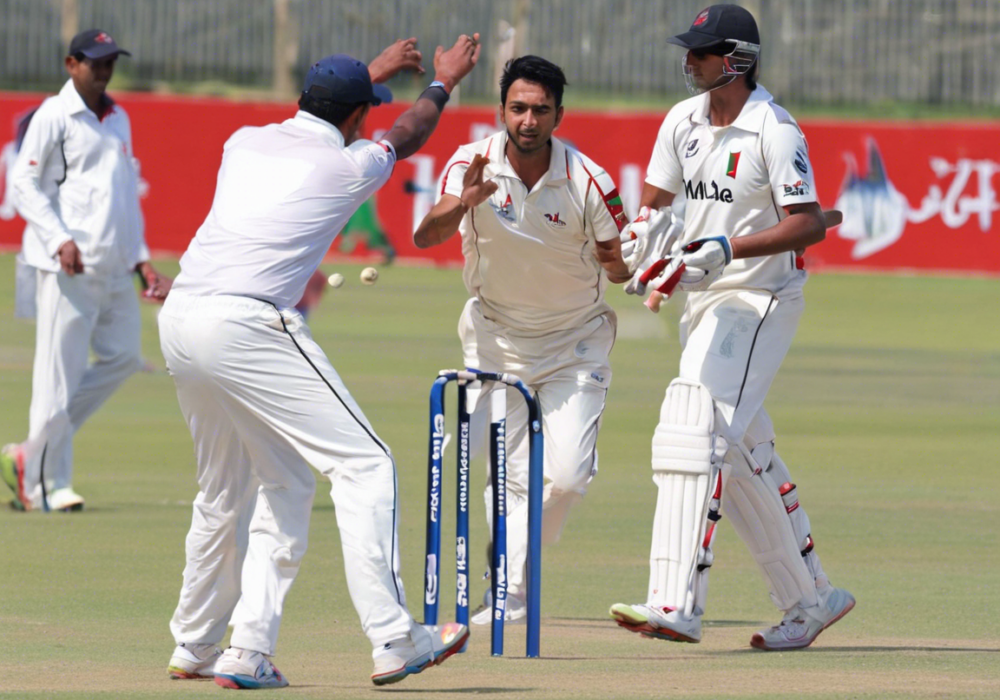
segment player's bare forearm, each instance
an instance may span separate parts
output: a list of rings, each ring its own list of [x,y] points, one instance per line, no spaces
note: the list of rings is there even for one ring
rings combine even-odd
[[[462,200],[452,195],[443,195],[441,199],[425,217],[414,233],[413,238],[416,247],[422,249],[432,247],[442,243],[449,239],[455,234],[462,219],[468,208],[463,204]]]
[[[644,181],[640,201],[640,208],[645,206],[652,210],[656,210],[671,205],[675,197],[675,193],[664,190],[652,185]]]
[[[733,259],[760,257],[805,249],[824,240],[826,229],[823,213],[818,203],[795,204],[784,208],[789,215],[776,225],[750,235],[730,239]]]
[[[402,160],[416,153],[426,142],[435,129],[441,114],[441,110],[437,104],[428,98],[420,97],[411,108],[398,117],[392,128],[383,138],[392,144],[396,152],[397,159]]]
[[[631,280],[632,274],[622,257],[620,238],[616,237],[608,241],[597,241],[595,249],[596,258],[606,273],[608,280],[615,284],[621,284]]]

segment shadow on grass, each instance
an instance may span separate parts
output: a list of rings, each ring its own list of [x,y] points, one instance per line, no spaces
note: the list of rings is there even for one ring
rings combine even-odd
[[[1000,654],[1000,648],[950,647],[915,646],[841,646],[839,647],[818,647],[801,650],[811,653],[825,653],[838,652],[857,653],[862,652],[866,653],[875,652],[927,652],[931,653],[944,652],[977,653],[989,653]],[[747,650],[752,652],[755,650]]]
[[[510,688],[501,688],[500,687],[474,687],[449,689],[435,688],[422,689],[412,688],[400,688],[392,687],[374,688],[374,692],[411,693],[441,695],[452,694],[492,694],[515,693],[519,695],[537,690],[536,688],[526,688],[522,687]]]
[[[609,616],[607,617],[590,618],[574,617],[549,617],[543,618],[543,625],[548,625],[558,627],[562,626],[585,627],[596,626],[583,623],[598,623],[602,627],[608,624],[615,624],[614,620]],[[756,627],[767,626],[771,623],[749,620],[709,620],[703,622],[703,627],[714,627],[718,628],[727,627],[739,628],[744,627]]]

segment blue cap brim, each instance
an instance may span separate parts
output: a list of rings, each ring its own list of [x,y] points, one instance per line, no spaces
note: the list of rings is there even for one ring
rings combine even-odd
[[[373,84],[372,88],[375,99],[371,103],[374,107],[384,103],[391,103],[393,99],[393,96],[390,90],[382,84]]]
[[[100,46],[89,48],[80,52],[86,57],[92,59],[100,59],[115,55],[120,55],[131,56],[131,52],[121,49],[115,45],[100,45]]]

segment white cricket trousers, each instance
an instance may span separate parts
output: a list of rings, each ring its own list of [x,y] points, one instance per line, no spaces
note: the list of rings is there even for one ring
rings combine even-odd
[[[375,647],[410,634],[413,621],[406,608],[402,583],[398,575],[397,488],[394,461],[310,333],[299,312],[245,297],[184,295],[171,292],[159,317],[162,352],[176,384],[179,404],[194,440],[199,492],[195,498],[180,599],[170,626],[177,643],[220,643],[232,616],[231,645],[271,655],[275,652],[284,599],[297,574],[306,546],[316,480],[309,464],[329,478],[343,550],[348,588],[365,632]]]
[[[468,301],[458,324],[466,367],[495,372],[515,373],[536,396],[541,407],[544,442],[543,544],[557,542],[572,506],[581,500],[598,469],[596,442],[612,376],[609,359],[616,335],[616,319],[613,313],[602,314],[577,328],[536,337],[522,336],[482,316],[477,298]],[[507,388],[507,530],[508,592],[512,595],[524,596],[527,553],[527,505],[529,450],[526,405],[519,391]],[[488,392],[469,391],[470,410],[474,410],[472,435],[484,437],[489,411]],[[488,483],[484,496],[488,518],[492,515],[492,484]]]
[[[791,345],[804,309],[804,300],[800,288],[782,294],[754,291],[707,292],[690,294],[680,322],[680,340],[683,348],[680,363],[679,377],[703,384],[711,394],[724,421],[721,430],[728,443],[734,444],[742,440],[753,418],[762,407],[772,383]]]
[[[140,336],[141,320],[138,299],[132,276],[128,274],[111,276],[83,273],[70,277],[64,273],[37,270],[37,305],[35,353],[28,439],[23,445],[25,453],[25,491],[34,503],[41,504],[42,482],[52,489],[67,487],[72,483],[73,437],[86,420],[103,404],[124,381],[141,367]]]

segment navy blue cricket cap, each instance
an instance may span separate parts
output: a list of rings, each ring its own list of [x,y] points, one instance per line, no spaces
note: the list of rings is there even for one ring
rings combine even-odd
[[[720,4],[710,6],[699,13],[688,31],[666,39],[667,42],[688,49],[705,49],[733,40],[759,45],[760,41],[757,25],[751,13],[743,7],[730,4]]]
[[[336,54],[324,58],[311,66],[305,79],[303,93],[317,99],[349,104],[367,102],[375,106],[392,101],[392,92],[381,84],[373,84],[366,64],[345,54]]]
[[[91,29],[77,34],[71,41],[68,52],[70,56],[81,54],[90,59],[99,59],[114,55],[121,55],[131,56],[130,52],[120,48],[108,33],[100,29]]]

